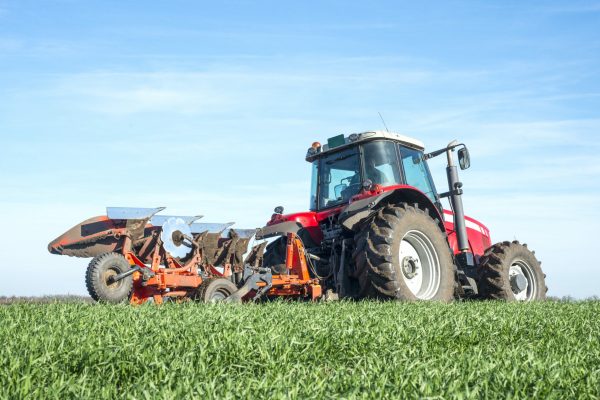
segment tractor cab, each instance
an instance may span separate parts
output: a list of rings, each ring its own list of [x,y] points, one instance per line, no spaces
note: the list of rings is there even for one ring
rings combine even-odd
[[[383,188],[400,185],[408,185],[416,188],[428,196],[433,203],[439,204],[439,199],[428,167],[423,154],[424,146],[420,141],[394,133],[377,131],[351,134],[347,137],[340,135],[329,139],[327,144],[322,146],[317,141],[309,149],[306,158],[312,165],[312,177],[310,207],[311,211],[319,211],[348,203],[352,197],[360,193],[363,189],[367,190],[376,185]]]

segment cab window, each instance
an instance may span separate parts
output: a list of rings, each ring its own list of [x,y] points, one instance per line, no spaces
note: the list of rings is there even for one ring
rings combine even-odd
[[[363,153],[365,174],[365,178],[371,180],[372,183],[384,186],[388,186],[402,183],[395,143],[390,141],[372,141],[363,145]]]
[[[405,178],[406,184],[417,188],[425,194],[434,202],[436,202],[436,194],[426,162],[422,160],[423,153],[419,151],[405,147],[399,146]]]
[[[319,160],[312,161],[312,167],[311,188],[310,203],[309,210],[317,210],[317,202],[318,180],[318,166]]]
[[[331,154],[320,159],[319,172],[318,208],[322,209],[348,202],[350,198],[359,192],[361,187],[361,178],[359,156],[356,147]]]

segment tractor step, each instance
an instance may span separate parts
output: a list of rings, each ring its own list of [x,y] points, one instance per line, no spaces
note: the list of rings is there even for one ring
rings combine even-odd
[[[461,286],[464,293],[467,297],[470,297],[478,294],[477,286],[476,281],[474,277],[474,268],[470,268],[471,270],[467,273],[461,269],[457,269],[458,281]]]

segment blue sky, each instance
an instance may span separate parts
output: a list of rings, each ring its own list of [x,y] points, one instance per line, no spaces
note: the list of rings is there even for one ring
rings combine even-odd
[[[3,222],[0,295],[85,294],[84,275],[86,261],[47,254],[46,244],[71,226],[91,216],[103,214],[106,206],[167,206],[169,213],[204,214],[206,222],[237,221],[240,228],[262,226],[277,204],[292,212],[307,209],[310,168],[303,158],[312,141],[340,134],[381,128],[380,111],[390,129],[423,140],[430,149],[439,148],[456,138],[469,144],[473,167],[463,173],[466,212],[488,225],[495,241],[519,239],[534,248],[548,276],[549,295],[600,296],[600,260],[596,254],[600,220],[600,2],[445,1],[441,2],[320,2],[74,1],[0,1],[0,217]],[[444,189],[444,166],[440,159],[431,165],[439,190]]]

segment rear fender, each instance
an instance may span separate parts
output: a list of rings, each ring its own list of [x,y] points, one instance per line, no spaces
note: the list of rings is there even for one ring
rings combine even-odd
[[[407,188],[398,189],[387,191],[378,195],[355,201],[342,210],[339,217],[339,222],[348,230],[356,231],[362,222],[382,207],[386,205],[403,203],[416,204],[422,209],[427,211],[433,220],[434,219],[442,231],[445,233],[444,220],[438,209],[432,201],[423,193],[416,189]]]
[[[266,226],[257,230],[256,235],[256,239],[265,239],[277,236],[282,236],[288,233],[292,233],[297,234],[302,227],[298,222],[294,221],[286,221]]]
[[[290,233],[297,235],[305,246],[309,248],[317,246],[317,243],[312,238],[308,230],[297,221],[285,221],[265,226],[257,230],[256,234],[256,238],[260,240],[276,237],[278,236],[283,237]]]

